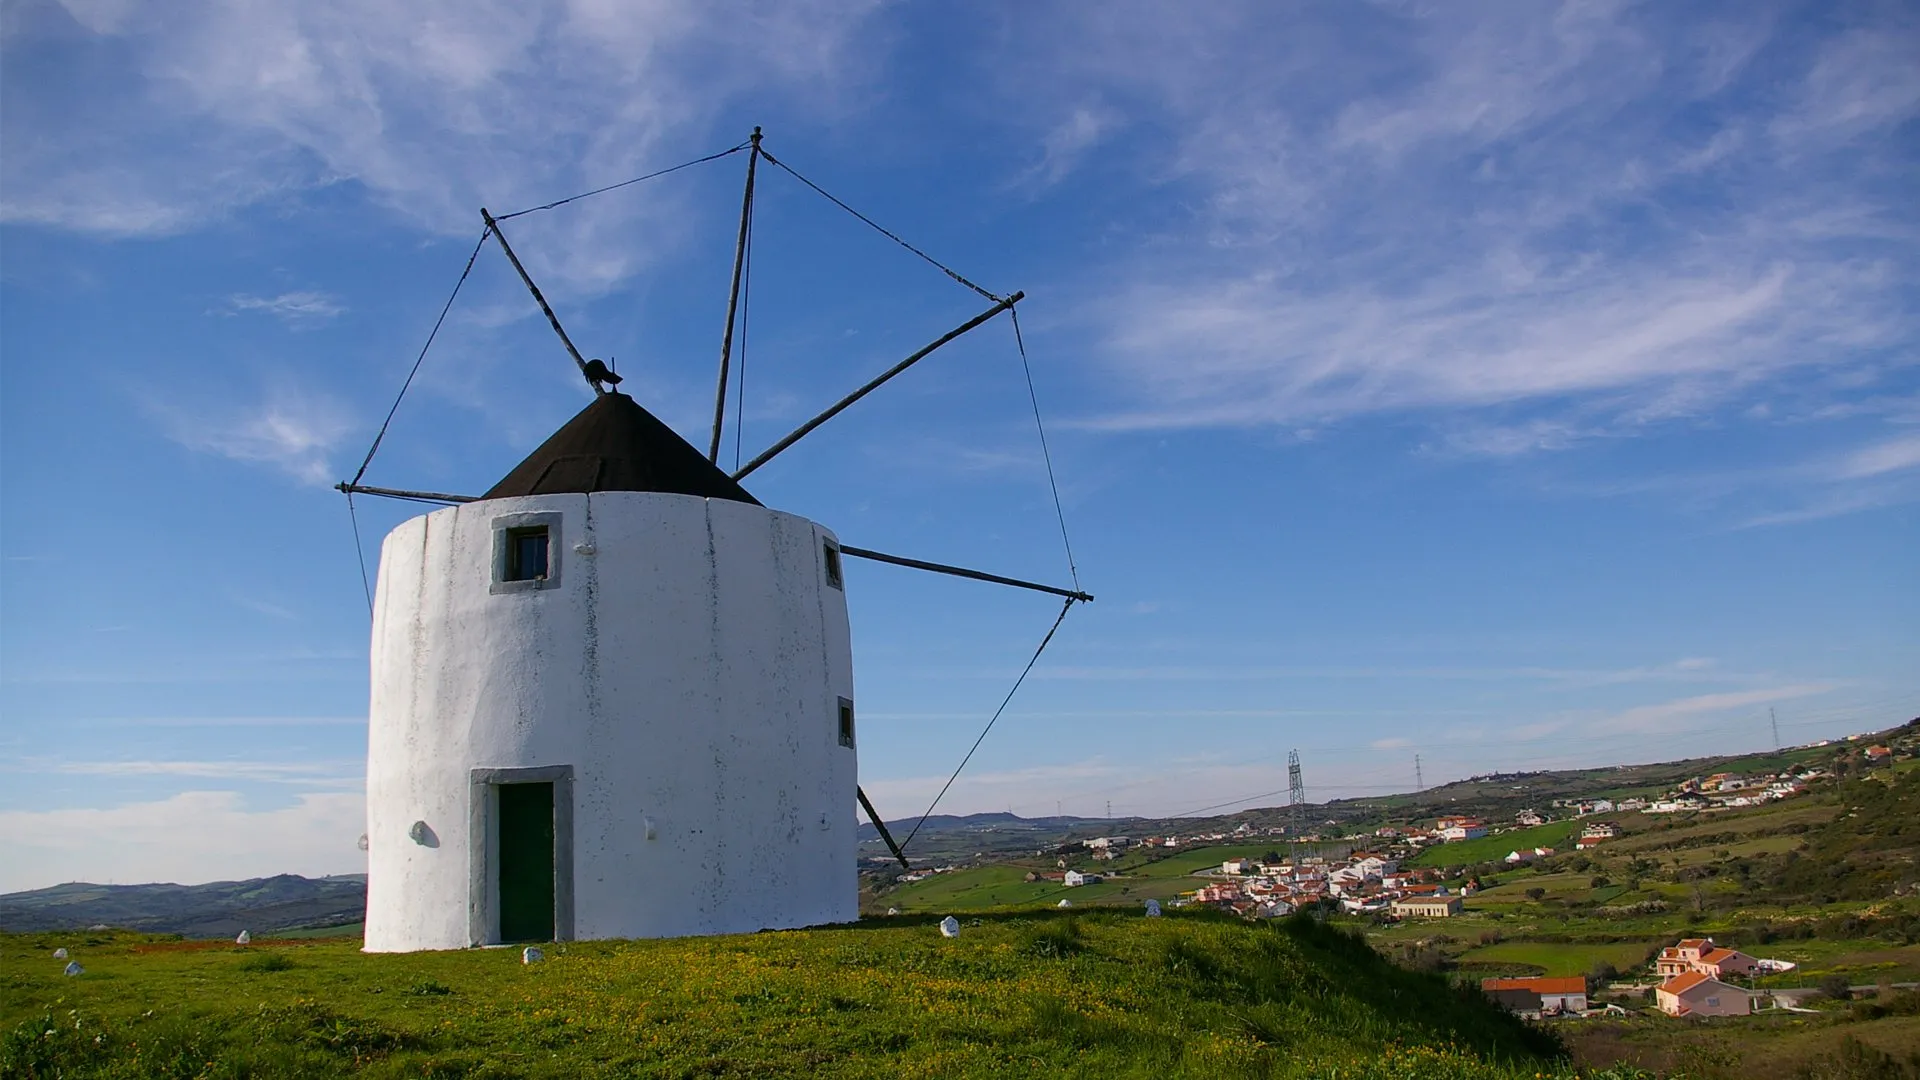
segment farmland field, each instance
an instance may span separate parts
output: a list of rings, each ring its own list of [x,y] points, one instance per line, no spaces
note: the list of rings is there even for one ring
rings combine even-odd
[[[1520,941],[1507,941],[1472,949],[1459,956],[1460,962],[1520,965],[1539,969],[1538,974],[1549,976],[1584,976],[1602,962],[1612,965],[1616,970],[1627,971],[1643,963],[1650,952],[1667,943],[1664,939],[1636,942],[1598,943],[1547,943]]]
[[[1500,860],[1513,850],[1528,850],[1538,847],[1559,849],[1564,846],[1582,823],[1576,820],[1566,820],[1526,829],[1520,829],[1467,841],[1432,845],[1424,849],[1407,864],[1413,866],[1460,866]]]

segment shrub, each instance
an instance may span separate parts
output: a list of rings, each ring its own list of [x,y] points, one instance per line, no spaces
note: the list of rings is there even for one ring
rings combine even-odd
[[[1817,985],[1821,994],[1830,999],[1840,1001],[1850,1000],[1851,994],[1851,985],[1850,980],[1846,975],[1835,972],[1822,977]]]
[[[1535,886],[1530,888],[1525,891],[1525,895],[1531,900],[1538,902],[1547,894],[1544,888]]]
[[[240,970],[251,972],[280,972],[293,969],[297,965],[284,954],[275,952],[253,954],[242,960],[238,966]]]

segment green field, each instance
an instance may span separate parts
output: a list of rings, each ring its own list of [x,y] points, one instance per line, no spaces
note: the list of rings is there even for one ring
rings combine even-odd
[[[995,1077],[1038,1075],[1205,1077],[1487,1078],[1571,1076],[1553,1039],[1435,977],[1394,968],[1357,938],[1306,918],[1256,925],[1203,913],[1148,919],[1135,913],[1029,911],[970,920],[957,939],[943,939],[931,919],[902,918],[850,927],[714,938],[551,945],[545,962],[524,966],[515,948],[398,955],[363,955],[351,939],[243,947],[121,934],[0,935],[0,1077],[463,1076],[467,1077],[752,1076]],[[64,978],[54,947],[69,946],[86,973]]]
[[[1583,823],[1576,820],[1567,820],[1493,835],[1473,840],[1433,845],[1423,850],[1407,864],[1413,866],[1462,866],[1492,861],[1497,862],[1514,850],[1540,847],[1562,849]]]
[[[1624,973],[1644,963],[1649,951],[1670,942],[1663,939],[1634,942],[1600,943],[1555,943],[1507,941],[1471,949],[1459,957],[1460,962],[1514,965],[1539,969],[1537,973],[1546,976],[1585,976],[1603,961]]]

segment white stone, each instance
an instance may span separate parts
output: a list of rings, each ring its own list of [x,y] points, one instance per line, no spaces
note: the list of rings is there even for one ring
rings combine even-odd
[[[244,945],[249,944],[251,940],[251,936],[249,931],[243,930],[237,936],[235,940],[237,944]]]
[[[749,504],[664,493],[606,492],[482,500],[409,520],[383,543],[373,634],[368,767],[368,836],[397,838],[416,820],[432,822],[438,843],[371,845],[365,949],[378,952],[460,948],[499,942],[491,786],[474,769],[571,769],[570,833],[572,877],[556,883],[555,938],[566,940],[732,933],[853,921],[858,915],[855,751],[838,740],[838,700],[854,698],[845,592],[826,583],[822,545],[837,539],[811,520]],[[493,544],[497,519],[526,513],[559,514],[551,584],[527,590],[493,591]]]
[[[53,954],[54,959],[69,959],[69,952],[66,948],[62,947],[56,949]]]
[[[941,921],[939,925],[940,931],[943,937],[952,938],[959,936],[960,925],[956,917],[948,916]]]
[[[1073,906],[1071,899],[1061,899],[1056,906],[1060,908],[1067,908]]]
[[[1160,917],[1162,913],[1160,902],[1156,899],[1149,899],[1145,901],[1145,915],[1148,917]]]
[[[544,951],[537,947],[529,946],[523,950],[522,959],[523,964],[531,964],[544,960]]]
[[[83,974],[84,968],[76,961],[71,961],[64,967],[64,974],[68,976],[77,976]]]
[[[890,907],[887,911],[887,916],[896,916],[900,913],[898,907]]]

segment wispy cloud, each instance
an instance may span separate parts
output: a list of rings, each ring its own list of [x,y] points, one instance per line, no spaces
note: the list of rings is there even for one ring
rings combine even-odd
[[[1920,467],[1920,433],[1911,433],[1860,448],[1842,458],[1835,472],[1836,476],[1843,479],[1857,479],[1877,476]]]
[[[1805,683],[1754,690],[1697,695],[1631,708],[1598,721],[1597,729],[1617,733],[1665,730],[1689,717],[1713,714],[1823,694],[1836,689],[1836,683]]]
[[[1738,410],[1794,401],[1811,373],[1853,372],[1870,384],[1912,367],[1916,321],[1906,288],[1920,255],[1900,179],[1912,171],[1912,142],[1888,136],[1920,112],[1914,19],[1893,10],[1838,35],[1782,35],[1774,15],[1755,9],[1722,18],[1647,6],[1564,3],[1473,14],[1381,5],[1312,10],[1286,20],[1261,19],[1257,5],[1218,5],[1191,21],[1139,4],[1049,29],[1036,70],[1056,72],[1053,101],[1129,100],[1128,134],[1162,149],[1122,160],[1179,163],[1135,170],[1142,184],[1177,187],[1192,209],[1089,285],[1083,325],[1101,340],[1113,398],[1079,422],[1104,431],[1271,426],[1320,429],[1350,418],[1392,412],[1435,424],[1427,449],[1457,456],[1518,457],[1676,424],[1709,425]],[[1207,63],[1209,57],[1250,51],[1265,58],[1257,68]]]
[[[223,310],[228,313],[256,312],[271,315],[291,327],[299,329],[309,328],[323,324],[346,312],[347,308],[337,297],[319,291],[306,290],[287,292],[271,297],[236,294],[226,299]]]
[[[1084,157],[1121,123],[1121,116],[1116,111],[1095,105],[1082,104],[1070,109],[1065,117],[1041,138],[1041,158],[1022,179],[1026,183],[1048,186],[1058,183],[1077,168]]]
[[[191,405],[153,400],[146,403],[167,436],[186,448],[244,463],[274,466],[309,484],[327,484],[334,478],[329,457],[353,428],[344,407],[324,393],[281,390],[254,404],[220,406],[197,402]]]
[[[115,235],[152,236],[185,230],[252,204],[288,200],[330,185],[353,183],[393,213],[438,234],[472,232],[476,205],[510,210],[637,174],[667,158],[707,151],[708,128],[732,103],[753,95],[804,86],[810,106],[827,111],[872,68],[867,53],[845,47],[875,5],[868,3],[659,0],[636,4],[435,0],[401,9],[360,0],[332,5],[197,0],[160,11],[136,5],[77,3],[10,9],[6,49],[14,56],[57,49],[68,62],[35,66],[36,93],[9,85],[10,151],[0,163],[0,218]],[[551,239],[526,253],[568,281],[604,284],[628,274],[647,256],[619,226],[646,220],[657,240],[672,236],[673,208],[666,195],[652,201],[601,200],[547,227]],[[27,78],[21,63],[8,63],[8,81]]]
[[[100,776],[168,776],[231,780],[243,780],[327,786],[358,785],[364,779],[364,762],[353,759],[329,761],[137,760],[113,761],[73,761],[46,763],[30,763],[9,770]]]

